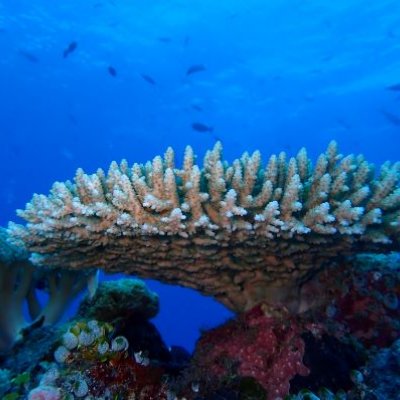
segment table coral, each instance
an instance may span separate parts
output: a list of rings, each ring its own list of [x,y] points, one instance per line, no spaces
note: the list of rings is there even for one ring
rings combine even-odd
[[[74,182],[55,182],[48,196],[36,195],[18,215],[27,221],[26,225],[9,224],[9,231],[15,243],[22,242],[34,255],[31,259],[36,263],[82,270],[96,265],[110,271],[122,271],[196,289],[205,294],[213,296],[234,311],[248,310],[261,301],[280,302],[295,311],[307,306],[301,303],[301,284],[338,258],[364,251],[383,251],[399,248],[400,216],[400,163],[382,165],[379,175],[375,176],[373,166],[361,156],[339,155],[336,143],[332,142],[313,167],[304,149],[288,160],[285,153],[274,155],[263,165],[260,152],[246,153],[230,164],[222,159],[222,147],[220,143],[206,153],[202,169],[194,163],[195,155],[190,147],[186,148],[182,168],[176,168],[173,151],[170,147],[163,157],[157,156],[150,162],[129,166],[126,160],[112,163],[107,174],[101,169],[89,176],[81,168],[77,171]]]

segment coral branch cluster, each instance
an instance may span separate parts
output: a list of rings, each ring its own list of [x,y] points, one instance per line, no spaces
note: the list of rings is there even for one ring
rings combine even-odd
[[[302,283],[338,258],[362,251],[384,250],[399,247],[400,217],[400,163],[382,165],[379,175],[375,175],[373,166],[361,156],[339,155],[336,143],[332,142],[313,167],[304,148],[289,160],[285,153],[271,156],[266,164],[262,163],[260,152],[245,153],[230,164],[222,159],[222,147],[220,143],[206,153],[202,169],[195,162],[195,155],[190,147],[186,148],[182,168],[176,168],[173,149],[169,148],[163,157],[157,156],[150,162],[129,166],[125,159],[119,164],[113,161],[107,173],[100,169],[90,176],[81,169],[77,171],[74,182],[55,182],[48,196],[36,195],[18,215],[27,221],[27,226],[10,224],[9,231],[15,242],[23,242],[34,255],[32,259],[35,263],[78,269],[101,266],[109,271],[123,271],[193,288],[213,296],[235,311],[248,310],[260,301],[283,302],[293,309],[300,308],[298,293]]]

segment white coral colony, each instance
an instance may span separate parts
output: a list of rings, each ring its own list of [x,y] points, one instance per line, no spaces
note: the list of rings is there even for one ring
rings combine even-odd
[[[202,168],[194,163],[195,158],[191,147],[186,148],[182,168],[176,168],[173,151],[170,147],[163,157],[158,156],[151,162],[130,166],[124,159],[120,164],[112,163],[107,174],[100,170],[89,176],[79,169],[73,182],[55,183],[49,195],[36,195],[18,215],[27,221],[27,226],[9,224],[9,232],[16,242],[22,241],[33,254],[35,263],[77,269],[100,266],[109,271],[121,271],[197,289],[201,292],[213,296],[235,311],[245,311],[261,300],[299,304],[294,297],[302,283],[339,258],[363,251],[377,251],[399,247],[400,215],[400,163],[382,165],[379,176],[374,176],[373,166],[361,156],[340,156],[335,142],[331,142],[326,152],[320,155],[313,168],[304,148],[295,157],[287,159],[286,154],[272,155],[266,164],[262,163],[260,152],[245,153],[231,164],[222,160],[222,147],[219,142],[206,154]]]

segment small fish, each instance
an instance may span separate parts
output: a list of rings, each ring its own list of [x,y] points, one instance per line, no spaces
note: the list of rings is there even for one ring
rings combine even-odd
[[[70,123],[76,126],[78,125],[78,122],[76,118],[73,114],[69,113],[67,116]]]
[[[385,110],[380,110],[380,111],[385,118],[392,124],[396,126],[400,126],[400,117],[392,113]]]
[[[72,41],[65,49],[63,52],[63,57],[66,58],[73,52],[76,50],[77,46],[78,45],[76,41]]]
[[[214,128],[211,126],[199,122],[195,122],[191,124],[193,130],[200,132],[213,132]]]
[[[74,158],[74,154],[67,148],[63,148],[60,150],[60,154],[67,160],[73,160]]]
[[[192,109],[193,109],[199,112],[203,111],[203,108],[201,106],[194,104],[191,105]]]
[[[151,76],[144,74],[141,73],[140,75],[144,81],[145,80],[148,83],[152,85],[156,85],[156,82]]]
[[[206,67],[202,64],[194,64],[187,69],[186,74],[186,75],[190,75],[194,73],[199,73],[197,72],[205,71],[206,69]]]
[[[396,91],[400,91],[400,83],[396,84],[394,84],[386,87],[387,90]]]
[[[32,63],[38,63],[39,61],[39,59],[34,55],[33,54],[23,50],[19,50],[19,54],[27,60],[31,62]]]
[[[198,122],[194,122],[191,126],[193,130],[203,133],[208,133],[217,141],[218,141],[222,142],[221,138],[214,133],[214,128],[211,126]]]
[[[91,301],[94,297],[96,293],[98,288],[99,282],[100,271],[98,270],[94,271],[96,272],[90,274],[87,281],[87,287],[89,294],[89,298]]]
[[[333,60],[334,56],[332,54],[328,54],[323,57],[321,59],[322,62],[328,62],[332,60]]]
[[[311,103],[309,102],[314,102],[315,100],[315,96],[313,94],[307,93],[304,97],[304,99],[305,101]]]
[[[169,43],[173,40],[171,38],[167,37],[158,37],[158,41],[162,42],[163,43]]]
[[[340,117],[335,119],[339,126],[340,126],[344,129],[346,130],[350,130],[351,128],[351,127],[348,123],[347,121]]]
[[[108,72],[111,76],[115,77],[117,76],[117,72],[115,68],[111,66],[109,66],[107,70],[108,70]]]

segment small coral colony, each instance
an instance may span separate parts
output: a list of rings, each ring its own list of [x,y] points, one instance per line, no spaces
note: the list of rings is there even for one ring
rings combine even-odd
[[[304,148],[292,159],[284,153],[273,155],[263,164],[260,152],[246,153],[231,163],[224,161],[220,142],[206,153],[202,167],[196,164],[193,150],[187,146],[182,166],[176,166],[172,148],[144,164],[112,163],[107,173],[100,169],[90,176],[79,168],[73,181],[56,182],[48,195],[36,195],[18,214],[26,223],[22,225],[11,223],[0,231],[0,278],[2,306],[0,317],[0,393],[2,399],[145,399],[174,400],[399,399],[400,377],[400,255],[400,163],[385,163],[377,170],[361,156],[339,154],[336,143],[332,142],[313,166]],[[188,287],[215,298],[235,313],[235,317],[216,328],[203,332],[192,355],[179,346],[167,347],[151,320],[158,313],[159,299],[142,281],[129,278],[98,283],[96,267],[111,272],[123,272]],[[75,316],[67,322],[57,323],[74,297],[88,288]]]

